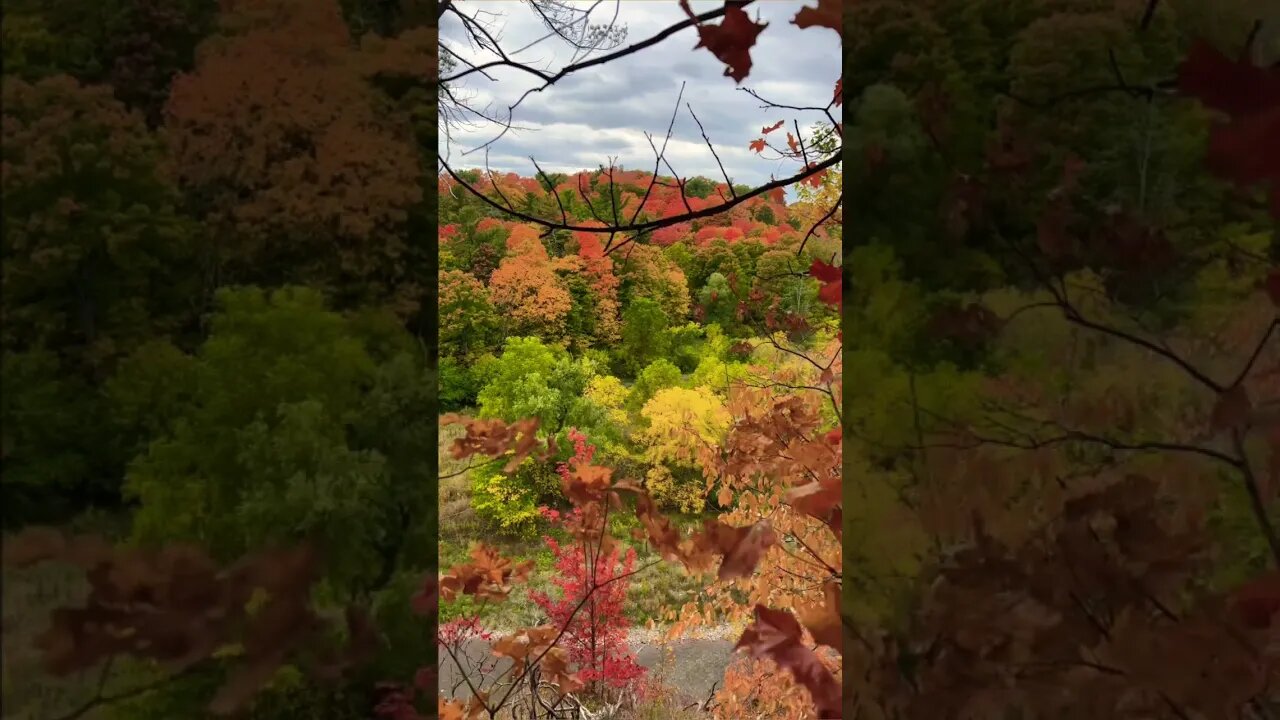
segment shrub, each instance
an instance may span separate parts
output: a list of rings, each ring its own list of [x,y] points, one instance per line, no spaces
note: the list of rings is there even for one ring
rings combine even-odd
[[[651,466],[646,475],[645,484],[654,500],[662,507],[668,509],[677,509],[682,512],[693,513],[701,512],[705,506],[705,490],[704,481],[700,474],[686,468],[677,468],[675,474],[664,465]]]
[[[639,374],[627,398],[626,404],[629,409],[639,411],[659,390],[679,385],[682,377],[679,368],[666,359],[660,359],[645,367]]]
[[[515,477],[493,472],[477,472],[472,479],[471,506],[479,516],[505,533],[516,536],[531,538],[535,536],[539,519],[537,491]]]

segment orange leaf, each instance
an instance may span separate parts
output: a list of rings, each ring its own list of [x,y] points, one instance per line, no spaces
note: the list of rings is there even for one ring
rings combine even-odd
[[[770,547],[777,543],[777,537],[767,520],[743,527],[735,527],[724,524],[717,520],[705,520],[703,529],[692,539],[695,548],[723,556],[718,573],[720,581],[751,576]]]
[[[839,610],[841,586],[832,580],[824,585],[824,603],[801,608],[799,612],[800,620],[810,632],[816,642],[821,645],[826,645],[842,653],[843,649],[842,623]]]
[[[728,507],[733,499],[733,492],[727,487],[722,486],[718,492],[717,499],[718,504],[722,507]]]
[[[810,185],[816,188],[821,186],[822,182],[827,170],[823,169],[805,178],[801,182],[804,184]]]
[[[783,126],[784,122],[781,120],[770,126],[762,128],[762,133],[767,134],[773,131],[778,129]]]
[[[821,718],[840,718],[841,686],[830,671],[824,666],[814,651],[801,643],[802,633],[801,626],[792,614],[757,604],[754,609],[754,622],[746,628],[734,649],[745,649],[754,658],[766,657],[774,661],[779,667],[787,669],[797,681],[809,690]]]
[[[842,95],[843,91],[842,86],[842,77],[836,81],[833,100],[834,104],[838,106],[842,104]]]
[[[447,700],[442,697],[438,697],[438,710],[437,715],[440,720],[467,720],[464,711],[466,706],[459,700],[451,699]]]
[[[766,147],[766,143],[763,138],[759,138],[749,143],[749,149],[750,149],[758,153],[762,152]]]
[[[788,145],[793,153],[800,153],[801,149],[799,144],[795,137],[788,131],[787,138]]]

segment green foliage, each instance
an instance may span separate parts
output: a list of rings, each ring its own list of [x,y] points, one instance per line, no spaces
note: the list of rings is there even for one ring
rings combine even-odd
[[[508,338],[501,356],[477,368],[477,372],[485,384],[477,396],[481,417],[495,417],[511,422],[525,418],[539,419],[541,432],[558,435],[572,426],[593,434],[613,434],[605,410],[585,396],[587,385],[599,368],[590,357],[575,359],[562,347],[546,344],[534,337]]]
[[[684,373],[692,372],[696,367],[699,361],[704,333],[703,327],[695,323],[689,323],[683,326],[669,328],[668,335],[670,342],[670,357],[673,363]]]
[[[85,83],[112,85],[117,98],[141,112],[153,123],[157,123],[174,74],[191,68],[197,43],[213,29],[216,4],[196,0],[72,0],[68,2],[48,3],[25,0],[5,0],[3,32],[3,64],[6,75],[32,81],[65,73]]]
[[[266,542],[312,536],[326,549],[328,579],[334,588],[375,590],[391,576],[414,523],[428,519],[433,498],[427,460],[435,445],[422,424],[424,410],[429,411],[432,386],[420,359],[402,353],[378,358],[378,344],[358,331],[358,324],[325,309],[316,291],[294,288],[266,294],[256,288],[221,292],[210,336],[191,360],[193,392],[171,424],[157,434],[129,467],[126,489],[142,504],[135,517],[134,536],[145,543],[177,538],[201,541],[218,554],[229,558]],[[148,357],[163,359],[171,354],[152,351]]]
[[[704,312],[704,317],[706,321],[715,323],[731,333],[742,325],[737,318],[738,299],[725,276],[718,272],[714,272],[708,278],[706,283],[698,293],[698,300]]]
[[[452,412],[474,405],[482,385],[476,374],[473,366],[450,357],[440,357],[438,371],[439,375],[438,388],[440,409],[444,412]]]
[[[565,330],[571,344],[577,348],[584,348],[596,338],[599,315],[596,294],[587,277],[580,273],[572,272],[570,273],[558,273],[570,295],[572,306],[565,320]]]
[[[439,338],[441,355],[453,358],[466,358],[474,353],[494,348],[498,335],[499,319],[484,285],[473,276],[459,269],[440,272],[438,279],[438,298]]]
[[[197,361],[167,342],[158,340],[144,344],[120,362],[115,373],[104,386],[104,394],[109,403],[115,423],[134,454],[144,451],[151,439],[169,431],[191,401],[196,389],[194,384]]]
[[[626,408],[638,412],[659,390],[670,387],[678,386],[683,378],[680,369],[666,359],[659,359],[647,366],[638,374],[635,382],[632,386],[626,400]]]
[[[93,502],[111,502],[118,492],[117,472],[122,460],[112,448],[108,408],[79,375],[59,361],[55,353],[38,349],[25,352],[4,352],[0,369],[0,440],[4,454],[3,515],[6,523],[17,524],[28,521],[53,522]]]
[[[42,346],[71,358],[74,371],[103,374],[115,359],[155,335],[178,328],[193,316],[192,296],[200,292],[194,272],[193,225],[174,209],[179,196],[160,177],[161,148],[138,115],[129,113],[104,87],[85,87],[62,75],[32,84],[7,78],[4,84],[3,177],[3,296],[5,320],[0,339],[7,350]]]
[[[658,359],[666,356],[669,350],[668,317],[656,301],[645,298],[635,298],[624,310],[622,316],[623,325],[621,341],[617,351],[621,366],[633,376],[646,366]]]
[[[704,199],[708,198],[714,191],[717,184],[709,179],[701,176],[697,176],[686,181],[684,187],[685,194],[689,196]]]

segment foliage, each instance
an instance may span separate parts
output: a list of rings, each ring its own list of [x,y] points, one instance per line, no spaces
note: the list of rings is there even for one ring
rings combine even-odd
[[[657,392],[665,388],[677,386],[681,383],[682,377],[679,369],[669,361],[665,359],[658,359],[645,367],[637,376],[635,381],[626,397],[626,405],[628,409],[639,412]]]
[[[552,551],[559,574],[553,581],[560,591],[560,597],[553,599],[545,593],[531,591],[530,596],[555,624],[562,628],[571,660],[579,667],[579,680],[589,685],[602,684],[616,688],[633,687],[643,673],[626,645],[627,620],[622,608],[636,556],[633,548],[621,557],[616,547],[606,552],[601,545],[593,549],[587,544],[563,547],[549,536],[543,540]],[[574,454],[568,463],[561,463],[556,470],[567,485],[574,481],[569,462],[576,466],[591,463],[596,447],[587,443],[584,435],[574,430],[568,434],[574,445]],[[563,523],[571,529],[582,522],[582,509],[575,507]],[[542,514],[554,523],[560,521],[560,512],[543,508]]]
[[[466,358],[478,351],[492,348],[501,322],[490,300],[488,290],[478,279],[467,273],[455,270],[440,272],[437,289],[441,353],[457,358]]]
[[[646,448],[646,457],[654,463],[662,462],[687,466],[705,465],[702,461],[722,443],[730,426],[731,416],[720,399],[706,387],[689,388],[669,387],[657,391],[643,407],[640,414],[648,422],[639,434]]]
[[[421,436],[411,423],[415,393],[427,392],[426,378],[410,355],[377,356],[371,341],[353,321],[324,309],[321,297],[312,290],[295,289],[266,294],[256,290],[223,291],[210,335],[190,362],[194,383],[189,399],[130,466],[126,489],[143,504],[135,517],[135,537],[148,543],[174,538],[201,541],[222,556],[234,555],[267,541],[318,537],[326,551],[326,566],[336,587],[375,589],[386,580],[396,562],[413,518],[403,515],[422,492]]]
[[[600,423],[596,421],[602,417],[600,409],[584,397],[587,383],[592,375],[586,361],[572,359],[566,351],[556,346],[548,346],[536,337],[513,337],[507,339],[502,355],[486,371],[486,384],[477,397],[481,415],[511,421],[524,418],[536,418],[548,432],[555,433],[570,425],[590,428]]]
[[[36,3],[25,0],[10,0],[5,7],[7,19],[4,29],[4,63],[5,73],[31,82],[65,73],[86,84],[109,84],[117,98],[131,108],[141,111],[151,125],[157,125],[174,75],[190,69],[198,41],[212,29],[215,8],[209,4],[187,0],[107,0],[103,2]]]
[[[193,227],[176,211],[177,196],[162,178],[160,146],[137,114],[131,113],[104,87],[86,87],[61,75],[32,84],[17,79],[4,84],[3,176],[4,205],[3,274],[5,318],[2,340],[7,351],[43,346],[68,356],[75,371],[99,376],[120,356],[152,336],[178,329],[190,316],[190,296],[201,290],[190,278]]]
[[[624,368],[634,376],[655,361],[664,358],[669,351],[668,318],[658,303],[646,298],[639,298],[632,301],[624,310],[622,318],[623,325],[618,353]]]
[[[508,253],[491,276],[489,285],[492,301],[502,317],[506,335],[544,335],[553,339],[560,339],[566,332],[565,322],[572,308],[572,300],[569,292],[557,276],[546,250],[532,229],[525,226],[515,226],[507,240]]]
[[[413,146],[405,141],[405,120],[381,107],[366,79],[335,1],[272,0],[266,3],[230,3],[219,18],[226,32],[203,43],[194,72],[176,78],[166,110],[166,132],[179,185],[220,234],[215,257],[221,272],[234,282],[309,283],[329,287],[357,301],[389,303],[407,317],[417,309],[424,280],[402,263],[409,253],[406,231],[410,210],[421,200],[420,168]]]
[[[503,532],[526,537],[533,537],[538,528],[540,517],[538,509],[540,499],[536,488],[519,481],[513,474],[476,472],[471,478],[471,507],[484,519]]]

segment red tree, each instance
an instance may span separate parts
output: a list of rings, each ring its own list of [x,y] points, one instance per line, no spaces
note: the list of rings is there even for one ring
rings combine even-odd
[[[565,628],[563,641],[572,662],[578,666],[580,679],[589,685],[602,683],[616,689],[626,688],[643,675],[645,669],[637,665],[626,639],[629,622],[623,610],[630,576],[634,569],[636,554],[632,547],[623,554],[617,546],[605,554],[586,544],[561,545],[553,538],[545,536],[544,540],[555,556],[557,575],[551,580],[561,591],[558,598],[532,590],[529,597],[544,611],[555,626]],[[577,429],[570,429],[569,436],[576,448],[572,462],[586,465],[591,462],[595,449]],[[580,523],[583,519],[581,508],[574,508],[566,524]],[[553,522],[561,520],[559,511],[543,508],[543,515]],[[569,483],[571,471],[568,464],[561,463],[558,468],[560,475]]]

